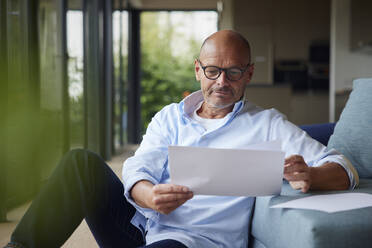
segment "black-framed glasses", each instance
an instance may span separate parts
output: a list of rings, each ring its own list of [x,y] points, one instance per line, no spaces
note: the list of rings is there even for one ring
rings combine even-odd
[[[240,80],[243,76],[244,73],[248,68],[251,64],[249,64],[243,69],[236,67],[225,68],[221,68],[216,66],[203,66],[200,60],[198,58],[197,60],[204,72],[204,74],[208,79],[212,80],[216,80],[221,75],[222,71],[224,71],[228,80],[231,81],[236,81]]]

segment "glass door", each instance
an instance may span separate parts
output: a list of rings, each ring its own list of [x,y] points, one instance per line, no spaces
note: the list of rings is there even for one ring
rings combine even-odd
[[[126,99],[127,91],[128,65],[128,12],[123,10],[114,10],[112,19],[113,23],[113,70],[114,74],[113,85],[113,122],[113,153],[119,153],[127,142],[127,97]]]
[[[70,149],[74,148],[83,147],[85,146],[84,133],[85,135],[84,124],[85,126],[84,117],[84,70],[83,25],[83,12],[82,10],[83,0],[69,0],[66,20],[67,22],[67,48],[68,58],[67,62],[68,80],[68,108],[69,112],[68,116],[69,120],[69,127]]]
[[[202,41],[209,35],[217,30],[218,13],[214,11],[146,11],[141,14],[141,68],[142,72],[141,85],[141,98],[140,96],[141,108],[142,131],[145,131],[152,117],[162,108],[169,103],[181,101],[183,97],[194,91],[200,89],[200,85],[195,81],[194,70],[194,59],[197,58]]]

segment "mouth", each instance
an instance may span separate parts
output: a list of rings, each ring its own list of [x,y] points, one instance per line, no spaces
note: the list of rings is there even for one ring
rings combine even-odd
[[[229,91],[213,91],[214,94],[218,96],[226,96],[231,95],[231,92]]]

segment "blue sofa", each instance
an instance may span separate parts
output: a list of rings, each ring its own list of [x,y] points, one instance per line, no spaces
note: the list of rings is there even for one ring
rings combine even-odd
[[[269,208],[273,205],[316,194],[324,194],[348,192],[344,191],[312,192],[304,194],[299,191],[293,190],[287,182],[283,184],[281,196],[257,197],[251,225],[250,243],[248,247],[259,248],[327,248],[331,247],[344,248],[359,248],[372,247],[372,207],[333,213],[332,214],[310,210]],[[372,79],[361,79],[354,81],[353,90],[337,124],[332,123],[306,126],[301,127],[311,136],[329,147],[334,148],[342,153],[352,162],[360,177],[359,185],[353,192],[372,193]]]

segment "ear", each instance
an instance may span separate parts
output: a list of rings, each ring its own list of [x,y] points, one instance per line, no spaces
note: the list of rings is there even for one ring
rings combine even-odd
[[[202,68],[201,68],[199,63],[197,59],[195,59],[194,64],[195,76],[197,81],[200,81],[201,77],[200,78],[200,74],[202,70]]]
[[[253,74],[254,70],[254,66],[255,66],[253,62],[247,69],[246,74],[247,72],[247,78],[246,85],[248,85],[251,81]]]

